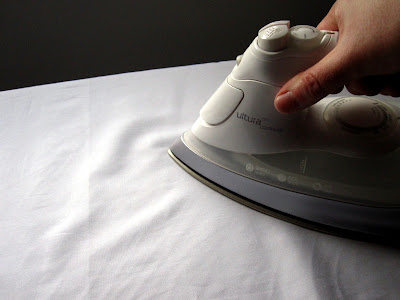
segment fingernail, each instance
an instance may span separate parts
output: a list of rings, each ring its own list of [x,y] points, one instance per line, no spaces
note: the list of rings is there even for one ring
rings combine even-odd
[[[301,109],[301,105],[300,104],[293,95],[290,91],[278,96],[275,100],[275,107],[276,107],[278,111],[285,113],[289,113],[297,111]]]

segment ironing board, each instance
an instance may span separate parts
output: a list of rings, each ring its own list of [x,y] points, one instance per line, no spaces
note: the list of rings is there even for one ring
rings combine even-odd
[[[194,122],[202,105],[231,71],[234,61],[146,71],[87,79],[0,92],[0,299],[208,299],[213,298],[236,299],[392,299],[400,296],[400,249],[338,237],[308,230],[259,213],[228,199],[189,176],[168,157],[167,150],[172,142]]]

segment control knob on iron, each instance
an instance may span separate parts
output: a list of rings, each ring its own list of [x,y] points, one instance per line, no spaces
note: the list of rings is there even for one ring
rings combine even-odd
[[[397,119],[396,115],[388,105],[379,100],[366,97],[360,97],[354,96],[352,97],[345,97],[335,100],[328,104],[324,112],[324,118],[327,123],[337,129],[346,131],[352,134],[361,135],[367,137],[374,137],[388,135],[395,128],[396,124],[395,120]]]
[[[298,25],[300,26],[295,26],[291,28],[290,33],[291,37],[290,39],[290,43],[294,46],[299,49],[303,49],[305,50],[318,47],[324,35],[323,33],[316,28],[311,26],[305,25]]]
[[[263,27],[258,33],[257,43],[260,49],[270,52],[277,52],[283,50],[289,46],[293,47],[300,50],[307,50],[318,47],[324,35],[324,33],[314,27],[306,25],[300,25],[290,28],[290,21],[276,21],[278,22],[273,22]]]
[[[290,25],[290,21],[279,21],[268,24],[258,31],[258,38],[257,42],[259,47],[264,51],[275,52],[282,50],[286,48]]]

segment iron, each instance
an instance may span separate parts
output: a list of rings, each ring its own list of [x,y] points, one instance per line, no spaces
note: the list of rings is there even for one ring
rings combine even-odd
[[[243,55],[238,56],[236,64],[232,71],[202,108],[198,119],[191,128],[175,141],[169,150],[170,156],[185,170],[199,180],[230,198],[259,211],[308,228],[330,233],[358,238],[383,241],[392,240],[400,233],[400,106],[394,99],[387,97],[374,98],[353,96],[327,97],[304,111],[288,115],[277,112],[274,106],[274,99],[281,86],[295,75],[315,64],[335,47],[338,39],[338,32],[321,30],[305,25],[290,27],[290,21],[277,21],[264,26]]]

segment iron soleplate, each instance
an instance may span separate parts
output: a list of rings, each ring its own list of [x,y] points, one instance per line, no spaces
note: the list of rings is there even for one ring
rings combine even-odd
[[[224,169],[201,157],[188,148],[180,137],[171,147],[168,151],[171,158],[184,170],[196,179],[214,190],[239,203],[262,213],[305,228],[320,232],[359,240],[376,242],[398,246],[397,237],[400,232],[400,223],[393,220],[399,219],[400,213],[399,209],[384,209],[367,207],[344,203],[315,197],[281,189],[254,181]],[[251,195],[251,191],[260,187],[264,188],[259,192],[266,198],[279,198],[292,199],[296,198],[298,211],[294,213],[288,213],[286,208],[281,209],[267,205],[251,197],[243,196],[247,192]],[[380,220],[389,218],[390,220],[388,224],[383,220],[384,225],[377,222],[363,224],[358,222],[354,224],[351,222],[347,224],[349,215],[354,214],[354,220],[360,218],[366,220],[376,217]],[[335,215],[333,219],[329,220],[331,214]],[[345,212],[342,219],[341,212]],[[304,210],[303,203],[307,207]],[[306,210],[311,208],[312,212]]]

